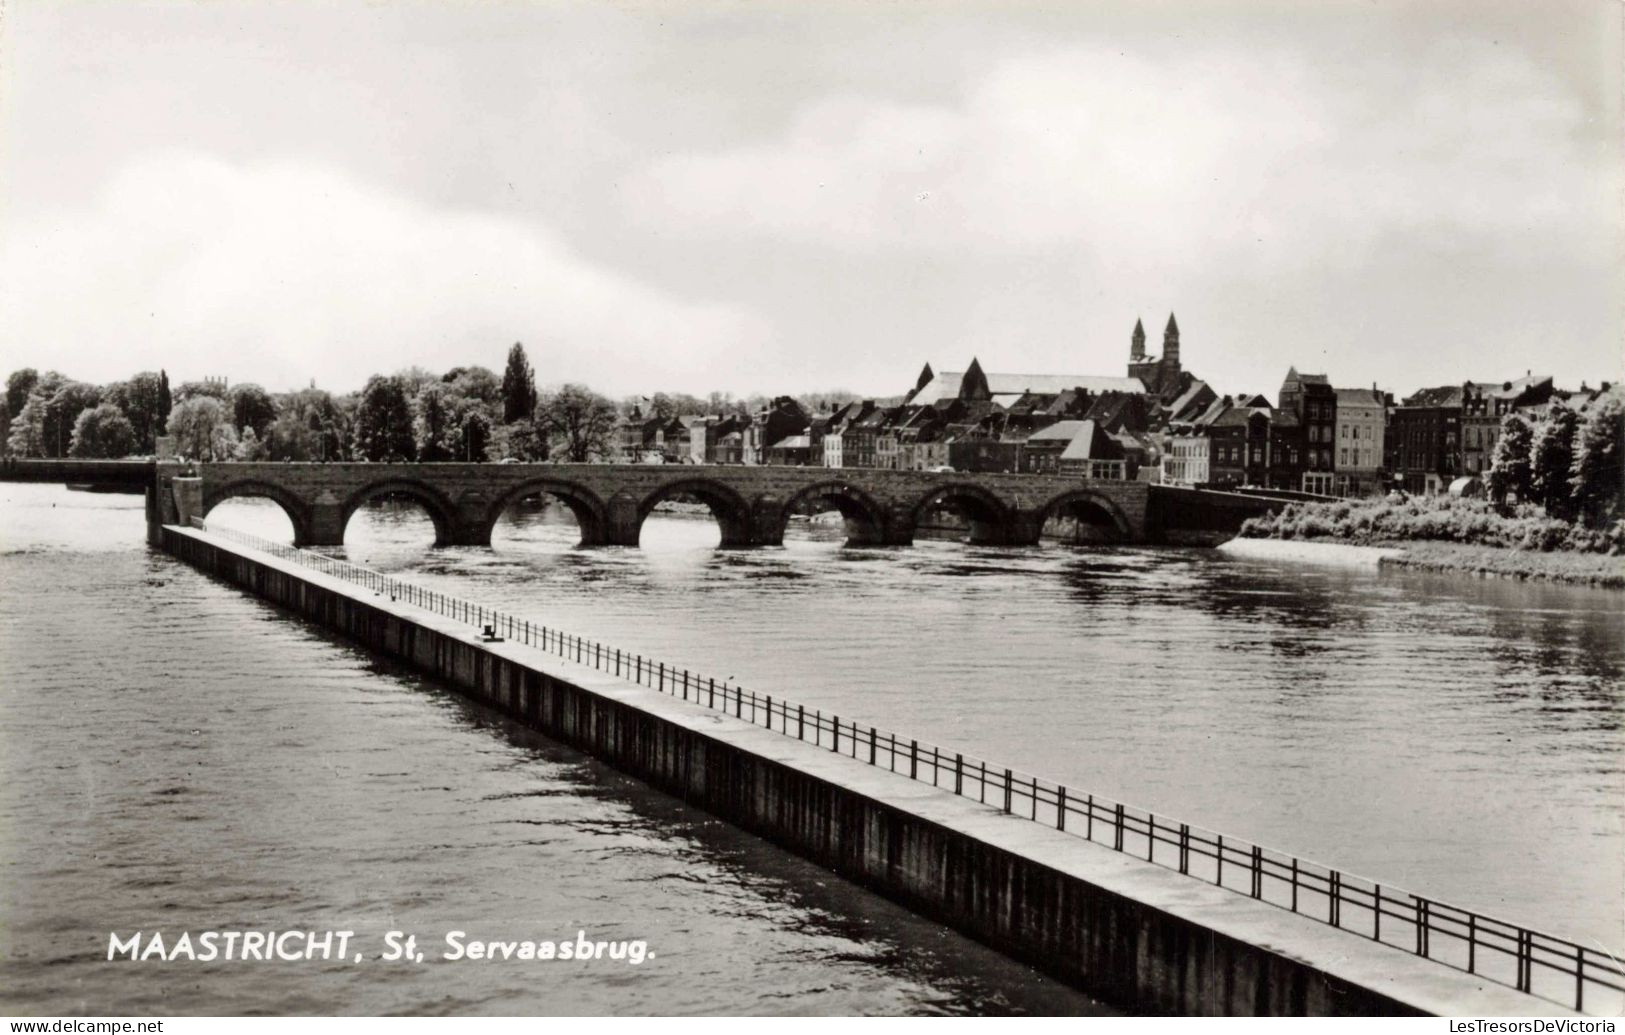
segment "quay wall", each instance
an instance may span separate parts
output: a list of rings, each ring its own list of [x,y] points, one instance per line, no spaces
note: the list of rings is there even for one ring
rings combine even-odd
[[[1407,1015],[1433,1013],[1527,1013],[1534,1007],[1527,998],[1348,934],[891,773],[511,642],[485,643],[473,628],[310,569],[181,527],[162,528],[163,549],[196,568],[421,672],[480,702],[681,799],[1105,1000],[1138,1012],[1199,1015]]]

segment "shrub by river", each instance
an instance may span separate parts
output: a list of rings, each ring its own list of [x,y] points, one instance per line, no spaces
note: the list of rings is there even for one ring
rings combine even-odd
[[[1240,533],[1245,538],[1316,541],[1400,548],[1402,552],[1384,562],[1432,570],[1581,582],[1613,587],[1625,587],[1625,520],[1597,530],[1551,518],[1530,504],[1504,509],[1486,501],[1443,497],[1413,497],[1288,504],[1279,514],[1249,519]]]

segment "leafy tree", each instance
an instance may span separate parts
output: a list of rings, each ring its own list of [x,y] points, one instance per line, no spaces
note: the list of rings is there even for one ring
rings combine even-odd
[[[168,432],[174,439],[177,454],[192,459],[206,461],[227,459],[230,455],[230,445],[227,433],[231,431],[230,416],[224,403],[213,396],[195,396],[175,404],[168,417]],[[218,452],[224,446],[225,452]]]
[[[261,460],[264,456],[263,443],[252,426],[248,425],[243,427],[235,445],[232,450],[232,460],[247,462]]]
[[[487,368],[476,366],[454,368],[441,377],[443,382],[448,385],[453,396],[460,400],[474,400],[492,407],[498,406],[502,399],[502,384],[495,374]]]
[[[162,419],[167,416],[168,406],[163,397],[163,383],[160,374],[148,371],[137,374],[128,381],[108,385],[103,397],[118,406],[130,422],[135,435],[135,451],[146,453],[154,452],[156,435],[161,434]]]
[[[44,417],[46,401],[42,395],[34,394],[27,397],[22,408],[9,424],[8,449],[13,455],[24,457],[39,457],[44,455]]]
[[[491,438],[492,424],[481,408],[469,407],[463,411],[460,427],[460,442],[458,459],[468,462],[485,462],[489,459],[488,450]]]
[[[1573,520],[1574,502],[1570,480],[1574,464],[1578,416],[1559,400],[1551,405],[1545,418],[1534,431],[1530,454],[1531,490],[1533,498],[1543,506],[1549,516],[1565,520]]]
[[[271,425],[263,442],[264,454],[268,459],[277,460],[308,461],[320,459],[320,445],[321,423],[314,413],[304,413],[285,405],[279,411],[277,418]]]
[[[227,395],[232,408],[232,424],[236,429],[253,428],[257,440],[265,436],[276,417],[276,406],[269,394],[258,384],[244,383],[232,387]]]
[[[507,425],[520,420],[529,420],[534,414],[537,398],[533,371],[521,343],[516,342],[509,350],[506,367],[501,385],[503,405],[502,422]]]
[[[217,381],[193,381],[183,383],[174,389],[173,398],[175,403],[183,402],[193,398],[204,397],[214,398],[223,402],[228,401],[228,392],[225,386]]]
[[[1602,527],[1625,509],[1625,430],[1625,402],[1617,393],[1602,396],[1588,413],[1578,432],[1570,482],[1575,503],[1582,518],[1593,527]]]
[[[43,432],[46,455],[54,457],[66,456],[78,416],[85,410],[97,406],[101,401],[101,388],[84,382],[65,382],[50,395],[45,407]]]
[[[554,442],[555,455],[572,462],[583,462],[609,453],[613,446],[619,416],[615,403],[580,384],[568,384],[542,397],[538,404],[539,422],[547,430],[549,440]]]
[[[239,442],[239,437],[235,428],[231,424],[228,416],[213,428],[210,441],[208,459],[223,461],[235,459]]]
[[[7,379],[5,391],[5,405],[8,412],[15,416],[22,411],[40,378],[38,372],[32,368],[24,368],[11,373]]]
[[[166,370],[161,369],[159,373],[160,382],[157,409],[158,416],[155,426],[156,435],[167,435],[167,425],[168,415],[173,406],[173,399]]]
[[[398,378],[374,375],[364,389],[356,415],[353,433],[356,455],[372,462],[396,462],[413,460],[417,454],[413,431],[413,414],[402,382]]]
[[[401,382],[409,398],[416,398],[427,384],[443,382],[441,376],[436,374],[432,371],[419,365],[413,365],[397,371],[394,376]]]
[[[81,412],[76,419],[72,436],[71,455],[80,458],[120,458],[129,455],[137,445],[136,432],[131,422],[119,407],[111,403],[103,403]]]
[[[493,449],[503,457],[528,462],[546,461],[549,456],[547,430],[538,420],[523,420],[504,425],[493,432]]]
[[[1504,501],[1510,492],[1522,502],[1531,499],[1530,483],[1531,473],[1530,463],[1532,436],[1530,425],[1522,415],[1514,412],[1503,417],[1488,476],[1488,489],[1494,499]]]
[[[442,382],[436,382],[424,386],[417,396],[415,431],[419,460],[426,462],[442,462],[457,459],[456,449],[460,439],[454,406],[448,386]]]

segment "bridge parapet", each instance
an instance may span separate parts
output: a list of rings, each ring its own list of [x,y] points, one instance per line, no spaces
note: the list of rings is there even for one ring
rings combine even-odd
[[[558,464],[370,464],[221,463],[200,465],[203,512],[234,496],[262,496],[276,501],[288,515],[301,545],[339,545],[350,516],[367,501],[385,496],[407,497],[421,505],[434,521],[438,545],[489,545],[492,529],[508,505],[533,494],[562,500],[582,527],[582,545],[636,545],[643,522],[658,503],[679,495],[705,501],[721,525],[724,547],[780,544],[790,515],[799,507],[818,505],[841,511],[856,544],[909,544],[921,522],[936,506],[959,509],[970,519],[973,541],[1010,545],[1036,543],[1046,518],[1064,508],[1086,514],[1125,542],[1146,540],[1148,485],[1136,482],[1081,481],[1075,477],[765,466]]]

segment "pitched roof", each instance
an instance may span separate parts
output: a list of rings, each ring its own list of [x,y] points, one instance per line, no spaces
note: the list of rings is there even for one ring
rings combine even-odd
[[[1055,396],[1068,389],[1080,387],[1095,393],[1114,391],[1144,394],[1147,390],[1139,378],[1057,374],[1014,374],[990,373],[985,375],[991,395],[1019,397],[1028,392]],[[927,404],[957,397],[964,372],[942,371],[910,398],[910,403]]]
[[[1461,385],[1448,385],[1421,389],[1403,401],[1405,407],[1442,407],[1461,406],[1463,402],[1463,389]]]
[[[1369,388],[1337,388],[1335,390],[1339,407],[1347,406],[1376,406],[1380,407],[1385,405],[1385,399],[1377,390]]]
[[[1090,422],[1081,420],[1064,420],[1035,432],[1028,438],[1029,442],[1044,442],[1053,441],[1070,442],[1081,429]]]
[[[1060,456],[1060,460],[1115,460],[1123,458],[1123,451],[1121,443],[1105,433],[1094,421],[1085,421],[1079,422],[1081,426]]]
[[[1177,415],[1192,404],[1198,395],[1209,386],[1202,380],[1193,380],[1187,389],[1167,407],[1170,414]]]

